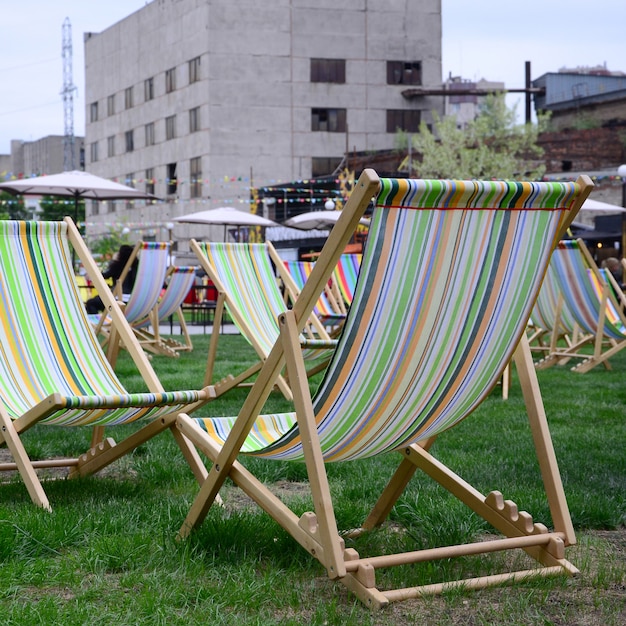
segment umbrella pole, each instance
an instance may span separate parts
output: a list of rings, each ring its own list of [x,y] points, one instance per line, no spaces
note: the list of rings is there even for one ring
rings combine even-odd
[[[78,209],[78,196],[76,193],[74,196],[74,224],[78,227],[77,223]],[[72,271],[75,272],[75,250],[72,245],[71,251]]]

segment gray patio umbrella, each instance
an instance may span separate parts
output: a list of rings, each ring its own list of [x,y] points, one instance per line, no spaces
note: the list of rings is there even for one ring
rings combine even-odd
[[[321,230],[330,230],[340,217],[342,211],[315,211],[299,214],[283,222],[284,225],[293,228],[304,230],[320,229]],[[361,218],[359,223],[363,225],[369,225],[370,221],[368,218]]]
[[[175,222],[214,225],[224,225],[224,240],[226,240],[226,226],[230,225],[239,227],[272,226],[278,226],[278,224],[271,220],[255,214],[239,210],[233,207],[217,207],[219,208],[209,209],[177,217],[171,220]]]
[[[77,221],[77,209],[79,200],[84,199],[104,200],[125,199],[139,199],[154,200],[159,199],[140,190],[105,179],[83,171],[69,171],[56,174],[21,179],[0,183],[0,191],[5,191],[17,195],[53,196],[74,198],[74,221]]]

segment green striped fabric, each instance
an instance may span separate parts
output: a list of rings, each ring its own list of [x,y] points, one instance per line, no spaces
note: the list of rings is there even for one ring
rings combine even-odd
[[[203,398],[202,392],[190,391],[128,394],[109,365],[89,322],[74,279],[67,237],[67,225],[63,222],[36,222],[0,221],[0,398],[12,420],[35,408],[43,422],[66,425],[126,423],[143,417],[154,418],[176,412],[191,403]],[[60,408],[47,399],[57,393]]]
[[[278,318],[287,308],[278,284],[270,256],[265,244],[198,242],[199,248],[214,270],[227,292],[231,302],[226,301],[226,307],[233,313],[232,307],[242,316],[254,331],[255,340],[264,356],[268,355],[280,334]],[[322,339],[311,339],[301,336],[302,344],[312,349],[305,351],[305,358],[312,359],[323,358],[326,352],[323,348],[334,349],[336,342]],[[233,319],[244,337],[250,341],[247,330],[238,323],[237,317],[233,314]]]
[[[433,436],[461,421],[475,409],[495,385],[509,361],[525,328],[559,231],[579,188],[573,183],[539,183],[382,179],[353,300],[336,352],[313,401],[323,455],[328,462],[375,455]],[[302,447],[294,414],[260,416],[243,448],[246,452],[277,459],[302,459]],[[219,442],[223,442],[234,418],[197,420]]]

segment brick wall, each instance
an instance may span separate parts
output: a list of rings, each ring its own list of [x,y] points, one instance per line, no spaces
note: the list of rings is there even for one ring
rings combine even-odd
[[[600,170],[618,166],[626,161],[626,125],[609,128],[599,128],[580,130],[565,130],[558,132],[543,133],[540,137],[538,142],[545,152],[545,161],[547,172],[555,173],[565,171],[575,171],[573,172]]]

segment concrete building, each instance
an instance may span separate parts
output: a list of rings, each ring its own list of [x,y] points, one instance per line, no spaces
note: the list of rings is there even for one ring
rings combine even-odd
[[[3,155],[0,170],[6,172],[5,177],[27,177],[59,173],[64,171],[64,135],[50,135],[33,141],[12,140],[10,145],[11,151],[10,155]],[[84,137],[74,137],[75,169],[84,169]]]
[[[249,211],[251,188],[331,174],[348,151],[374,151],[392,148],[397,127],[415,132],[421,120],[431,121],[431,109],[443,113],[442,99],[434,96],[411,100],[401,94],[408,85],[441,86],[441,0],[410,2],[394,0],[264,0],[156,0],[101,33],[85,33],[86,170],[154,193],[167,203],[120,202],[87,207],[88,232],[92,237],[125,225],[143,237],[165,237],[169,220],[184,213],[226,205]],[[177,240],[209,233],[177,223],[174,235]]]

